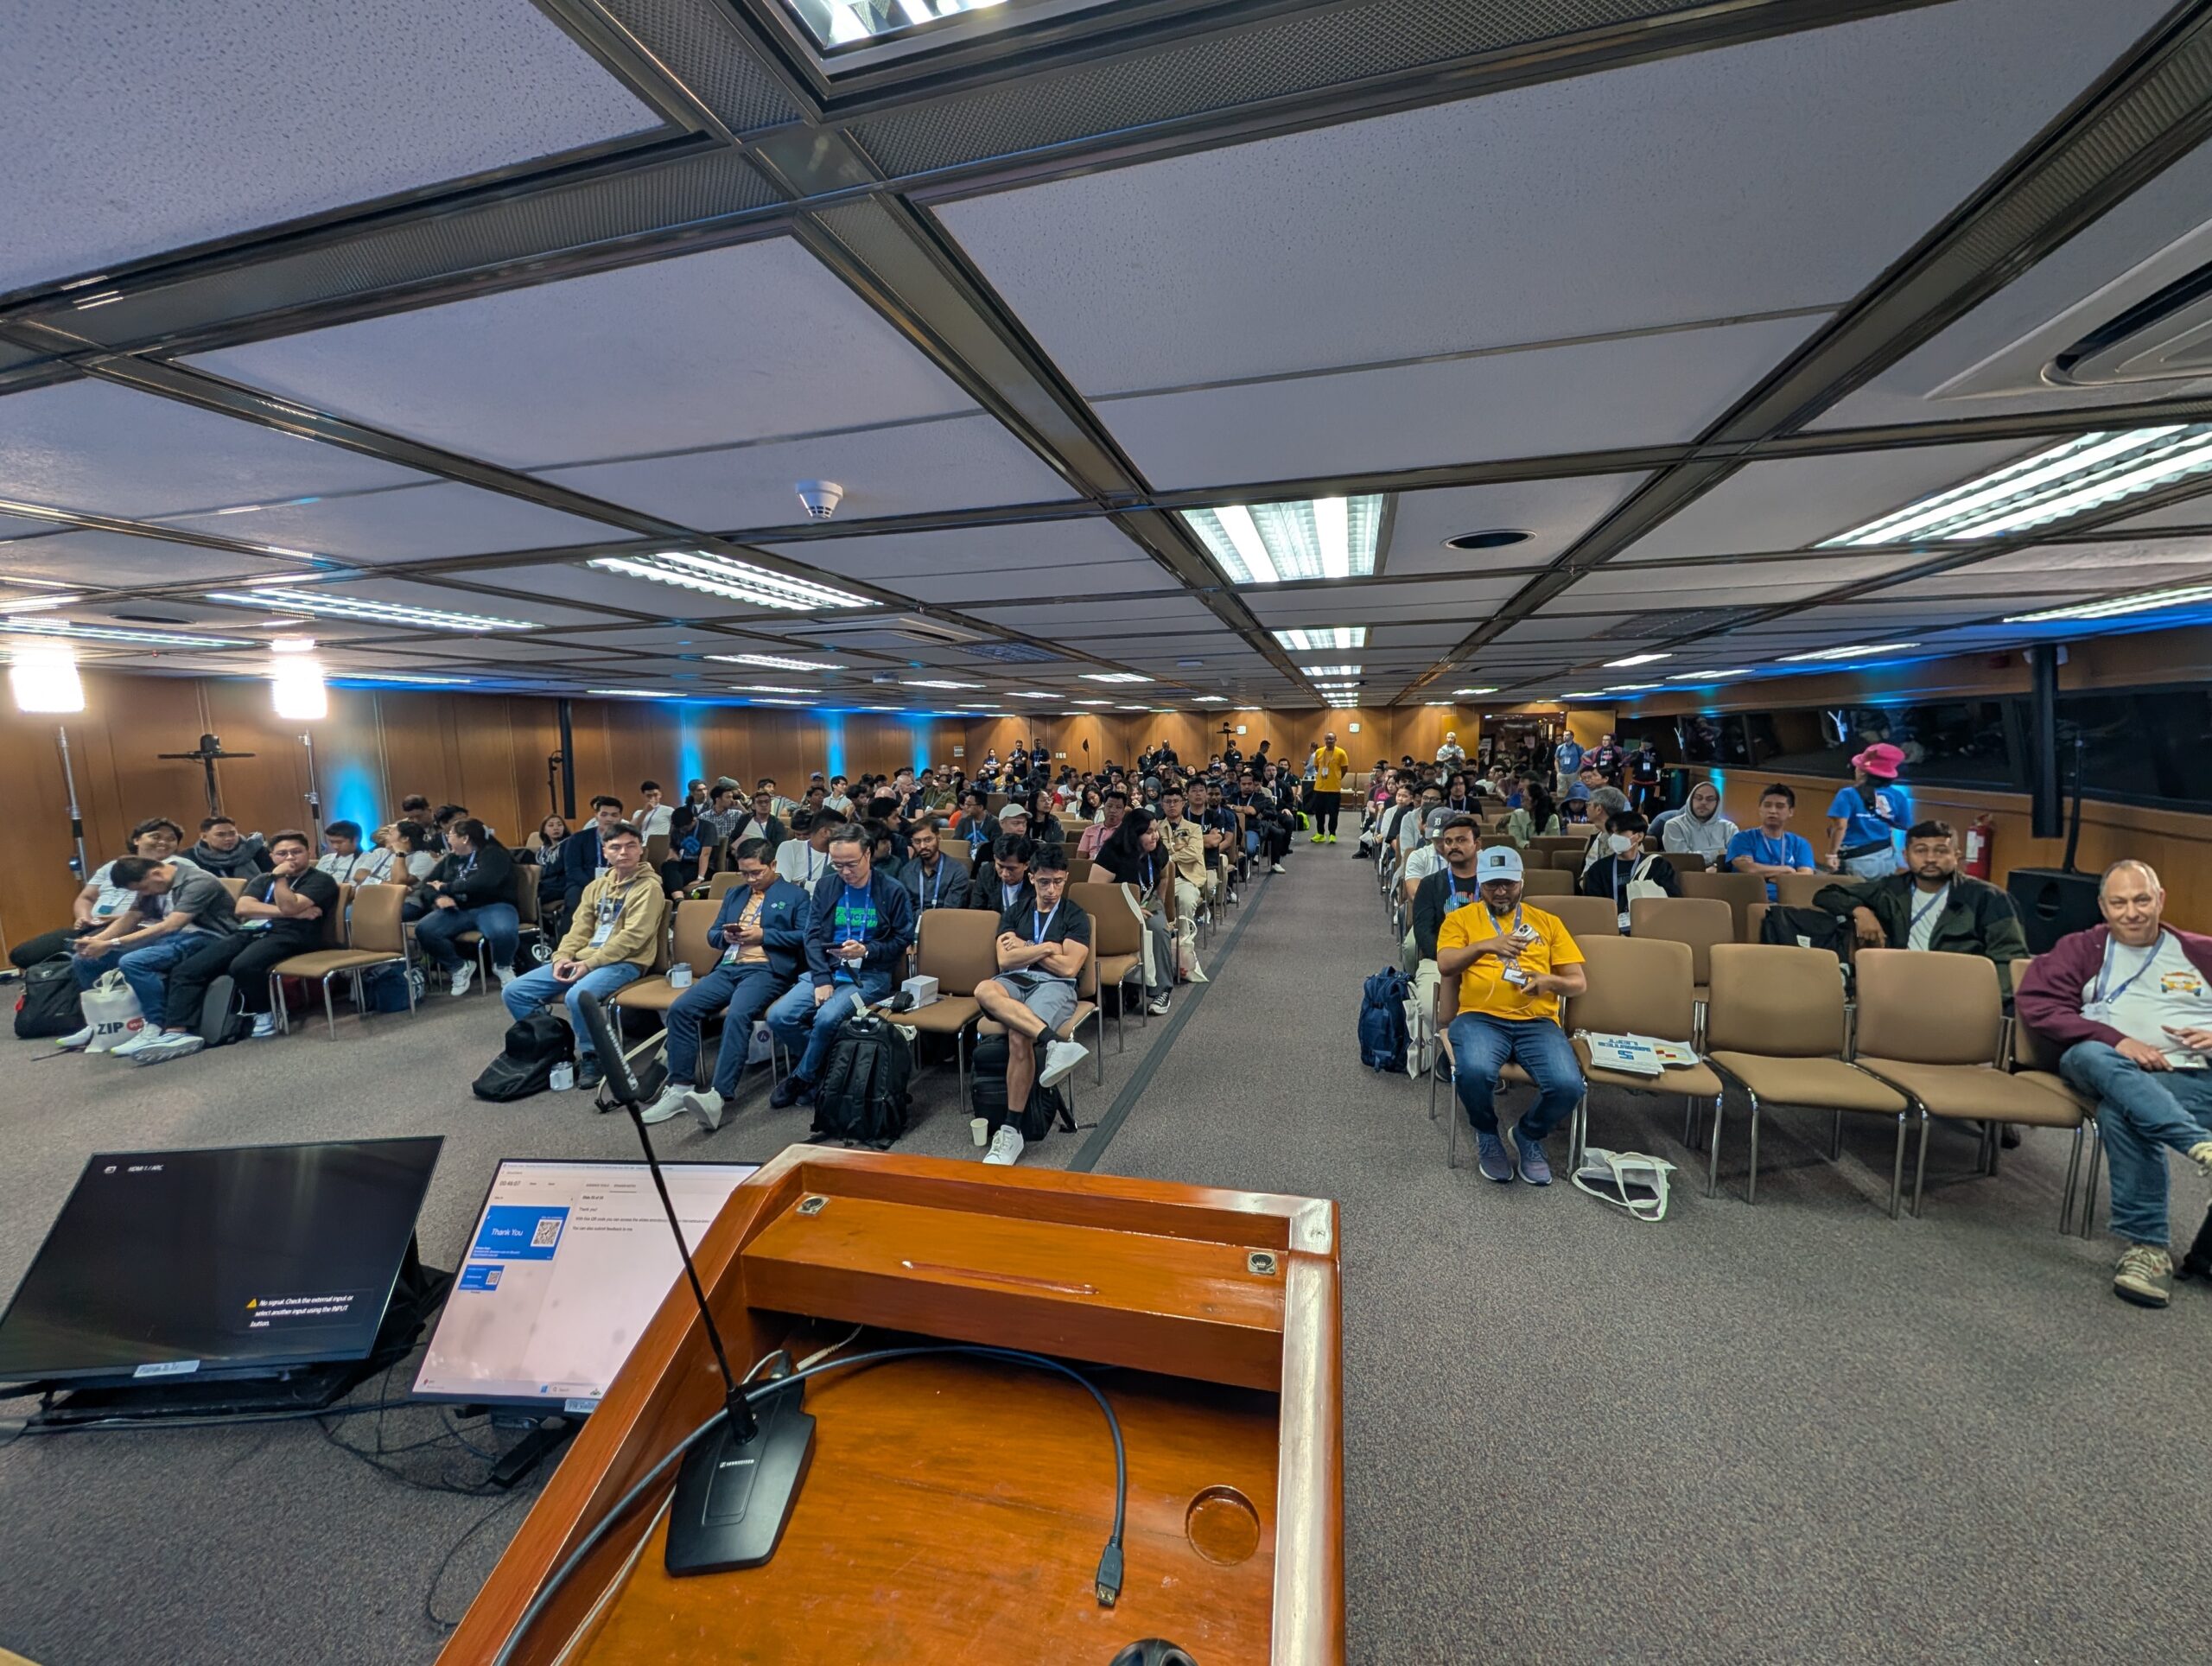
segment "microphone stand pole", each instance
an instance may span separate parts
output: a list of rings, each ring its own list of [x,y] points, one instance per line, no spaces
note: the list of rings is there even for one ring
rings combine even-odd
[[[75,856],[72,864],[73,872],[80,882],[89,877],[82,820],[73,775],[73,768],[66,725],[57,726],[57,738],[64,779],[72,836],[75,849]]]
[[[320,852],[322,842],[322,817],[317,782],[314,745],[311,732],[302,732],[299,738],[307,752],[308,783],[305,801],[309,811],[310,823],[311,850]]]

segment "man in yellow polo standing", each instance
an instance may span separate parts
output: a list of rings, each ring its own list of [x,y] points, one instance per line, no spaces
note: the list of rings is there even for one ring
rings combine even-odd
[[[1312,843],[1337,843],[1337,824],[1342,791],[1351,764],[1348,754],[1338,745],[1335,734],[1327,733],[1314,754],[1313,817],[1314,823]]]

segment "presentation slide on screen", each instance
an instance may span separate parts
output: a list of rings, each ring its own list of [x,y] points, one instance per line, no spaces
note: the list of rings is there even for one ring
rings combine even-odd
[[[651,1173],[642,1163],[506,1162],[502,1164],[414,1386],[418,1394],[497,1401],[543,1401],[582,1411],[597,1403],[683,1269]],[[671,1201],[692,1249],[753,1165],[683,1164],[664,1169]]]

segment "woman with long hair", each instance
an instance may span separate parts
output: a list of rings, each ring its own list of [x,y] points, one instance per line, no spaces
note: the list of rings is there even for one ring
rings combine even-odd
[[[1141,955],[1149,1011],[1159,1015],[1168,1011],[1178,966],[1172,865],[1161,847],[1160,833],[1152,811],[1133,806],[1097,850],[1094,870],[1131,889],[1149,939],[1147,953]]]
[[[1525,848],[1535,836],[1556,836],[1560,829],[1552,793],[1537,776],[1529,776],[1523,790],[1523,803],[1507,816],[1503,830],[1519,848]]]

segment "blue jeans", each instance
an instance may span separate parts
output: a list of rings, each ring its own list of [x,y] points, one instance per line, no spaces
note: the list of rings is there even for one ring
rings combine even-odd
[[[595,1051],[576,1002],[581,993],[588,989],[603,1002],[641,975],[641,969],[632,963],[624,962],[592,970],[567,985],[559,982],[550,965],[540,967],[516,979],[501,992],[508,1012],[518,1021],[558,1001],[563,1006],[575,1034],[580,1059],[592,1058]]]
[[[2169,1241],[2167,1147],[2185,1153],[2194,1145],[2212,1139],[2212,1070],[2151,1072],[2124,1059],[2112,1045],[2089,1040],[2070,1046],[2061,1060],[2061,1074],[2072,1085],[2099,1098],[2099,1128],[2110,1160],[2111,1230],[2123,1239],[2164,1248]]]
[[[889,973],[865,970],[859,974],[857,984],[839,983],[819,1006],[815,1005],[813,981],[807,976],[769,1006],[766,1016],[778,1040],[790,1052],[798,1052],[803,1041],[804,1050],[794,1074],[810,1084],[817,1080],[837,1026],[862,1005],[878,1003],[887,997],[893,985]]]
[[[1497,1134],[1494,1100],[1500,1072],[1508,1060],[1518,1064],[1534,1081],[1539,1097],[1515,1129],[1518,1136],[1538,1143],[1572,1111],[1584,1092],[1584,1083],[1572,1045],[1558,1024],[1545,1019],[1502,1019],[1483,1014],[1461,1013],[1448,1027],[1454,1066],[1454,1088],[1477,1134]]]
[[[89,990],[107,970],[118,969],[137,998],[146,1026],[159,1028],[165,1021],[167,976],[171,967],[211,944],[211,935],[201,932],[181,929],[130,951],[109,952],[98,957],[77,957],[74,962],[75,980],[80,990]]]
[[[757,963],[739,967],[717,965],[682,994],[666,1014],[668,1077],[671,1084],[696,1085],[701,1027],[706,1018],[728,1008],[712,1084],[715,1091],[727,1097],[733,1092],[746,1062],[753,1026],[766,1011],[779,991],[780,981],[767,964]]]
[[[1844,857],[1840,863],[1841,874],[1866,880],[1878,879],[1899,871],[1900,866],[1894,846],[1858,855]]]
[[[517,909],[508,903],[488,903],[475,907],[432,908],[416,923],[416,940],[432,963],[451,972],[463,964],[463,957],[454,939],[471,928],[481,933],[488,944],[492,964],[496,968],[512,968],[519,944],[519,919]]]

